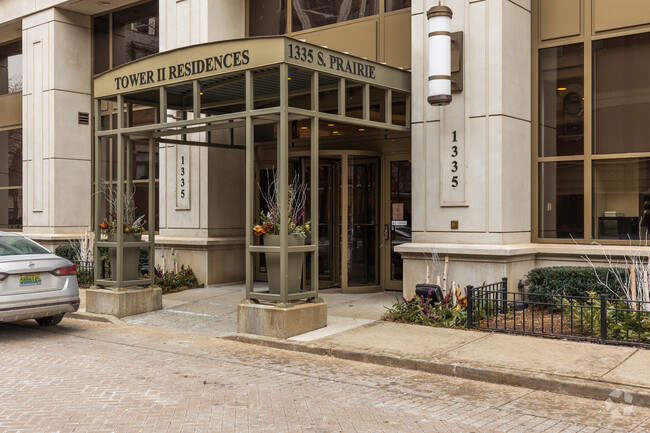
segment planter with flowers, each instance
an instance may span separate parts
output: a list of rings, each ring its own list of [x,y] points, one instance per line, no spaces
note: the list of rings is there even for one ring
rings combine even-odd
[[[124,214],[123,243],[130,243],[141,242],[141,237],[145,230],[145,224],[144,215],[136,218],[135,211],[134,192],[129,198],[125,193]],[[137,280],[139,277],[139,260],[140,246],[125,246],[123,249],[123,280],[128,281]],[[111,213],[99,226],[102,235],[108,242],[117,242],[117,214]],[[110,275],[112,281],[117,279],[117,247],[109,247],[110,269]],[[115,200],[113,209],[117,208]]]
[[[263,237],[263,244],[269,246],[280,246],[280,226],[281,210],[279,200],[279,186],[276,171],[273,170],[267,191],[260,191],[268,207],[268,212],[261,212],[259,224],[254,226],[254,234]],[[306,191],[305,187],[296,176],[288,192],[289,237],[288,246],[300,246],[305,244],[306,237],[310,232],[310,221],[305,221],[305,207]],[[288,274],[288,293],[298,293],[301,287],[302,269],[304,253],[290,253],[287,270]],[[280,294],[280,253],[265,253],[269,293]]]

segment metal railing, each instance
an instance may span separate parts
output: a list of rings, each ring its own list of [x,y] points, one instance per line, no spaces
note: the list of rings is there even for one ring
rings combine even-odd
[[[467,328],[482,329],[487,330],[599,342],[605,344],[622,344],[650,346],[650,302],[612,298],[603,293],[598,296],[567,296],[535,293],[509,292],[507,288],[507,279],[503,278],[502,282],[478,287],[467,286]]]
[[[95,261],[81,261],[75,260],[74,262],[77,266],[77,280],[79,285],[83,287],[87,287],[94,284],[94,277]],[[111,275],[111,265],[109,260],[103,257],[102,257],[100,261],[101,270],[100,273],[101,278],[104,279]],[[141,274],[141,275],[148,274],[148,258],[139,258],[139,263],[138,268]]]

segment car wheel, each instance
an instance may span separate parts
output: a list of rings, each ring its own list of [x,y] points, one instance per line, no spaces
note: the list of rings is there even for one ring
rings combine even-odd
[[[64,316],[62,315],[58,315],[56,316],[52,316],[34,319],[41,327],[47,327],[54,326],[60,323],[62,320]]]

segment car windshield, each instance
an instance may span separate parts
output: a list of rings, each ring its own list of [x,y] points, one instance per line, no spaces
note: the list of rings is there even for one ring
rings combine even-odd
[[[49,254],[49,251],[37,244],[25,238],[18,236],[0,236],[0,256],[20,255],[37,254]]]

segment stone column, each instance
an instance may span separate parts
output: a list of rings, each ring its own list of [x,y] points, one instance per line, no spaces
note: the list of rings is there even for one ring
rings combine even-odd
[[[180,264],[191,265],[201,282],[210,283],[244,281],[244,184],[244,153],[236,150],[211,149],[204,147],[167,145],[161,144],[160,151],[160,234],[157,238],[159,245],[157,263],[162,263],[163,254],[168,265],[172,259],[171,248],[175,250],[176,261]],[[245,2],[225,0],[160,0],[160,50],[165,51],[189,45],[245,37]],[[212,141],[227,144],[233,138],[228,134],[213,134]],[[188,136],[188,140],[207,141],[207,133]],[[169,111],[168,116],[174,116],[177,112]]]
[[[503,246],[530,243],[531,236],[531,5],[529,0],[447,0],[442,3],[453,10],[452,31],[464,31],[464,87],[462,92],[454,93],[451,105],[444,107],[432,107],[427,102],[427,9],[438,4],[438,0],[420,0],[412,3],[412,81],[413,243],[400,249],[405,259],[406,277],[404,282],[405,292],[424,280],[425,261],[416,257],[434,252],[451,257],[450,280],[476,285],[484,281],[495,282],[505,276],[520,277],[521,260],[515,265]],[[455,174],[459,185],[455,189],[452,184]]]
[[[91,169],[91,126],[79,123],[78,114],[91,112],[91,38],[90,17],[52,7],[23,19],[23,129],[24,133],[23,148],[24,165],[23,176],[24,209],[23,214],[25,234],[44,241],[70,238],[81,233],[90,225]]]

